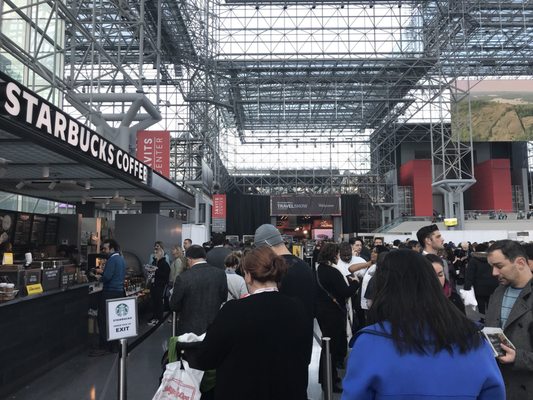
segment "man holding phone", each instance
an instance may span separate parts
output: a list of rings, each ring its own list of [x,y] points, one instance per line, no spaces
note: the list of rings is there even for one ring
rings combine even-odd
[[[500,285],[491,296],[486,317],[486,327],[501,327],[504,333],[517,349],[513,349],[501,342],[501,348],[505,351],[504,355],[497,357],[506,387],[507,400],[533,400],[533,297],[532,293],[533,275],[528,265],[528,258],[524,249],[519,243],[511,240],[500,240],[491,245],[488,250],[487,262],[493,267],[493,275],[498,278]]]

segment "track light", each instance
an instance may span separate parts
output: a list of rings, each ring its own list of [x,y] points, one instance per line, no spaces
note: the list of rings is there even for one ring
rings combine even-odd
[[[101,208],[104,209],[106,208],[106,204],[104,203],[102,203]]]
[[[21,189],[25,186],[25,182],[23,181],[19,181],[21,182],[17,183],[15,187],[17,187],[15,188],[19,190]]]
[[[50,175],[50,171],[49,166],[43,166],[42,169],[42,178],[48,178]]]
[[[108,197],[105,201],[105,204],[108,205],[110,204],[110,200]]]
[[[49,191],[50,190],[52,190],[56,187],[57,183],[56,181],[52,181],[48,186]]]
[[[81,199],[81,204],[84,205],[86,205],[86,199],[84,198]]]
[[[119,192],[117,189],[114,194],[113,199],[118,199],[119,197]]]
[[[90,181],[86,181],[85,184],[85,188],[86,190],[90,190],[91,189],[91,185]]]
[[[134,198],[131,199],[131,204],[134,205],[136,204],[136,199]]]

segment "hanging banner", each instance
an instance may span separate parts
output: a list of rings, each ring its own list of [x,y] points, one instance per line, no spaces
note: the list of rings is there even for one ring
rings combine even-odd
[[[170,131],[139,131],[137,134],[137,149],[136,158],[156,171],[168,178],[170,177]]]
[[[213,219],[218,218],[226,218],[226,195],[224,194],[215,194],[213,196],[212,217]]]
[[[328,216],[337,215],[341,215],[341,211],[340,196],[330,195],[332,196],[271,196],[271,216],[288,215],[307,215],[320,216],[324,215]]]
[[[217,194],[213,195],[212,216],[212,232],[225,232],[226,228],[226,194]]]

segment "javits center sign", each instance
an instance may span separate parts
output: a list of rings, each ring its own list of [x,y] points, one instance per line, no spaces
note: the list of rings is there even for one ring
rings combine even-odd
[[[341,215],[341,201],[340,196],[271,196],[271,216],[292,215],[299,215],[320,216],[324,215],[333,216]]]
[[[170,131],[139,131],[137,134],[137,158],[156,171],[168,178],[170,177]]]

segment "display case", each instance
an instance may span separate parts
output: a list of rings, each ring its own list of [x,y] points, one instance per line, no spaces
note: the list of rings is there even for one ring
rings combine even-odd
[[[5,265],[0,267],[0,282],[12,283],[15,284],[15,289],[19,290],[24,287],[25,281],[24,282],[25,271],[22,265]]]
[[[24,286],[36,284],[39,284],[41,281],[41,269],[39,268],[30,268],[25,270],[24,275]]]

